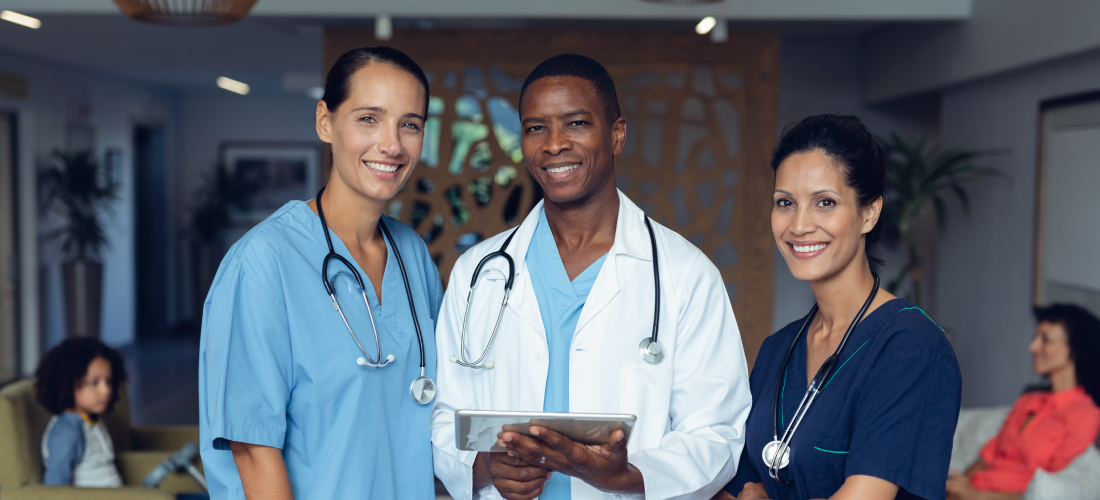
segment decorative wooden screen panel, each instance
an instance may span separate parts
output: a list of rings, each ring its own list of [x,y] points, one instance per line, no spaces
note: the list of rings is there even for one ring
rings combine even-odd
[[[518,31],[439,31],[397,32],[389,44],[410,54],[430,74],[432,101],[424,154],[407,187],[386,207],[389,213],[413,226],[424,237],[445,281],[459,253],[474,243],[520,223],[541,195],[519,155],[518,94],[524,78],[542,60],[557,53],[576,52],[601,60],[615,80],[623,113],[628,122],[627,145],[616,161],[617,186],[658,221],[682,234],[707,254],[723,273],[751,364],[763,339],[772,332],[773,253],[769,222],[772,177],[768,162],[776,131],[775,108],[778,38],[770,35],[732,35],[726,44],[713,44],[705,37],[665,33],[657,38],[641,32]],[[326,68],[346,50],[376,43],[370,30],[339,28],[326,31]]]

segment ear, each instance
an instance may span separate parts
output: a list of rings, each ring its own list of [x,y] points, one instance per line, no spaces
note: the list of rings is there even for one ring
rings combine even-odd
[[[624,148],[627,134],[627,120],[621,116],[613,122],[611,129],[613,144],[613,151],[615,156],[619,156]]]
[[[332,124],[332,113],[328,110],[327,103],[323,100],[318,101],[315,116],[315,125],[318,136],[323,142],[331,144],[331,140],[332,134],[331,130]]]
[[[880,217],[883,204],[883,199],[881,195],[862,209],[863,222],[861,234],[867,234],[874,228]]]

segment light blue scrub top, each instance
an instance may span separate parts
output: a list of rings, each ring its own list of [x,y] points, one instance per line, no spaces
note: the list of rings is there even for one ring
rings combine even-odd
[[[530,271],[533,286],[547,336],[549,351],[549,366],[543,412],[569,412],[569,356],[572,339],[585,303],[607,255],[602,256],[573,280],[569,279],[554,238],[543,211],[535,231],[534,237],[524,261]],[[543,500],[571,500],[570,477],[556,472],[546,484],[539,498]]]
[[[434,480],[430,428],[431,404],[419,405],[409,396],[410,383],[420,375],[418,343],[400,271],[390,241],[382,287],[385,303],[380,305],[370,282],[336,234],[330,232],[335,251],[349,261],[361,275],[378,330],[383,358],[392,353],[396,361],[381,369],[355,363],[361,354],[325,291],[319,272],[328,250],[318,216],[302,201],[291,201],[238,240],[223,259],[204,305],[199,367],[200,449],[212,499],[244,499],[240,478],[226,440],[262,445],[282,449],[295,499],[369,498],[374,499],[434,499]],[[436,362],[434,331],[443,291],[439,275],[421,238],[407,225],[386,216],[385,221],[401,251],[424,337],[427,375],[434,378]],[[327,272],[335,278],[336,294],[348,320],[366,351],[375,357],[375,337],[361,291],[348,270],[333,259]]]

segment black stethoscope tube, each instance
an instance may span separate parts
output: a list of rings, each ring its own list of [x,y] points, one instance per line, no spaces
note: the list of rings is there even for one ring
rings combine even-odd
[[[874,281],[872,289],[865,302],[850,325],[833,355],[828,358],[819,369],[810,383],[803,398],[803,402],[796,411],[790,425],[796,428],[798,424],[808,411],[810,405],[823,388],[818,386],[825,383],[854,330],[862,320],[877,294],[880,283],[879,276],[872,271]],[[773,440],[779,440],[779,419],[778,410],[780,402],[781,385],[784,379],[789,361],[800,338],[806,333],[811,322],[818,310],[818,304],[815,303],[801,324],[799,330],[792,340],[785,354],[777,375],[773,400]],[[772,458],[773,462],[778,462],[780,457],[785,453],[793,436],[794,428],[785,433],[784,438],[776,449],[777,456]],[[769,464],[769,471],[774,470],[774,479],[779,482],[783,482],[777,472],[784,467],[773,467]],[[809,400],[809,404],[803,406]]]
[[[412,315],[414,326],[418,341],[420,353],[420,366],[422,374],[426,366],[424,342],[415,307],[415,302],[412,294],[403,260],[397,245],[382,218],[379,218],[378,224],[384,235],[384,239],[390,242],[399,267]],[[323,282],[327,293],[334,296],[335,292],[328,278],[327,270],[330,259],[335,258],[345,264],[352,273],[359,287],[365,292],[365,287],[359,272],[353,267],[349,261],[335,252],[322,207],[321,196],[326,188],[322,187],[316,196],[318,214],[329,250],[323,262],[322,269]]]
[[[654,279],[655,296],[654,303],[654,316],[650,343],[656,343],[659,331],[660,299],[660,283],[659,274],[658,253],[656,240],[654,232],[648,216],[643,218],[650,237],[651,242]]]

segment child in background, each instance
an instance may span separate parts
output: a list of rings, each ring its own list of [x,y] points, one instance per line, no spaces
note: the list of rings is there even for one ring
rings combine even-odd
[[[72,338],[64,341],[45,355],[36,370],[36,399],[55,416],[50,420],[42,440],[42,453],[45,464],[44,485],[69,485],[81,487],[117,487],[123,484],[116,466],[112,440],[101,417],[106,412],[111,410],[119,397],[120,386],[127,378],[120,353],[97,340],[90,338]]]

